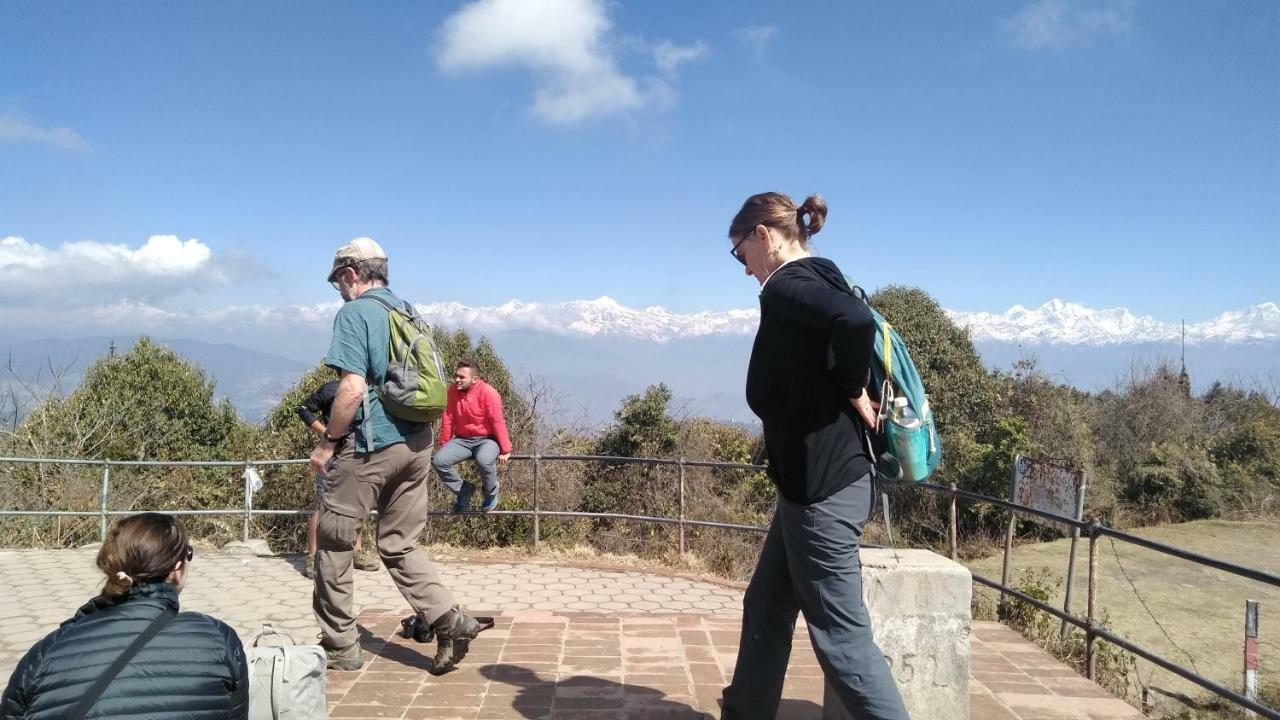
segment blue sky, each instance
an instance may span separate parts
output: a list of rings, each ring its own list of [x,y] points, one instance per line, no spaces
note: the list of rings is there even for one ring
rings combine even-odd
[[[1280,296],[1280,4],[1053,0],[970,3],[603,2],[550,0],[539,18],[533,0],[486,0],[476,3],[88,3],[11,1],[0,5],[0,238],[14,238],[0,305],[58,296],[67,309],[130,298],[158,311],[336,301],[324,278],[334,249],[353,236],[373,236],[392,254],[392,287],[416,301],[492,305],[511,300],[554,302],[608,295],[629,306],[663,305],[678,312],[754,307],[754,285],[725,254],[727,224],[747,194],[767,190],[825,195],[831,212],[816,247],[866,285],[918,284],[952,309],[993,311],[1060,298],[1096,308],[1119,306],[1164,320],[1199,320]],[[178,238],[137,255],[151,236]]]

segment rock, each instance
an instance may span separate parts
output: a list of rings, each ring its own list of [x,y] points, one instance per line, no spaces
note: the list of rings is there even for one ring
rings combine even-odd
[[[233,541],[226,544],[221,548],[225,554],[239,556],[270,556],[274,554],[270,548],[266,540],[260,539],[252,539],[248,541]]]
[[[971,618],[971,574],[966,568],[928,550],[866,549],[861,550],[864,598],[871,617],[876,641],[888,660],[910,716],[914,718],[945,718],[949,720],[968,719],[969,641]],[[847,720],[852,717],[828,686],[824,698],[824,720]]]

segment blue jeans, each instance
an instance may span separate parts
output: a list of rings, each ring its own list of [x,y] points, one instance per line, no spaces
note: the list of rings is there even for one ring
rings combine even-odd
[[[881,720],[908,720],[908,715],[885,658],[873,639],[869,615],[863,602],[859,547],[862,530],[874,504],[874,490],[870,474],[823,500],[810,505],[793,504],[780,496],[756,567],[744,597],[743,627],[733,681],[723,694],[723,720],[775,718],[779,706],[798,612],[803,612],[815,652],[829,686],[836,691],[854,717]]]
[[[431,462],[445,485],[455,494],[460,492],[464,482],[453,467],[466,459],[473,459],[482,481],[484,495],[489,496],[497,492],[499,486],[496,463],[499,452],[499,444],[489,437],[464,438],[455,437],[438,449]]]

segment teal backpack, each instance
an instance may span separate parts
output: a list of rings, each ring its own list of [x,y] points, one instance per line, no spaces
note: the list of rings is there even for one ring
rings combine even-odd
[[[926,480],[936,469],[942,458],[942,449],[933,414],[922,381],[903,340],[883,316],[866,303],[877,325],[872,376],[881,396],[880,416],[886,437],[887,452],[877,461],[878,471],[888,478],[920,482]],[[855,296],[867,303],[866,292],[849,282]]]

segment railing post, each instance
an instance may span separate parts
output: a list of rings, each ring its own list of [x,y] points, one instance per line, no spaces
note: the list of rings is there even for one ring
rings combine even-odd
[[[1244,670],[1243,685],[1244,694],[1249,700],[1258,701],[1258,672],[1260,667],[1259,646],[1259,602],[1255,600],[1246,600],[1244,652]],[[1247,716],[1251,718],[1257,718],[1256,712],[1248,711]]]
[[[682,455],[678,461],[678,527],[679,551],[682,556],[686,553],[685,499],[685,493],[686,471],[685,460]]]
[[[949,508],[949,556],[952,561],[956,561],[958,556],[958,541],[956,484],[953,482],[949,484],[950,497]]]
[[[1001,581],[1001,587],[1009,588],[1009,580],[1011,564],[1012,545],[1015,532],[1017,518],[1015,510],[1010,509],[1004,542]],[[1008,601],[1006,594],[1002,592],[1000,596],[999,607],[1001,619],[1004,619]]]
[[[1089,557],[1087,607],[1086,652],[1086,675],[1089,680],[1096,681],[1096,636],[1094,631],[1097,615],[1097,580],[1099,521],[1095,518],[1090,518],[1089,525]]]
[[[534,505],[534,512],[533,535],[535,549],[540,547],[541,540],[540,533],[540,479],[541,457],[540,453],[535,452],[533,459],[534,463],[533,475],[534,485],[533,497]]]
[[[108,519],[109,467],[109,463],[103,462],[103,471],[100,489],[99,509],[100,515],[100,540],[104,543],[107,535]]]
[[[248,471],[251,466],[248,460],[246,460],[242,472],[242,479],[244,483],[244,502],[245,512],[243,524],[243,541],[247,543],[250,538],[250,531],[252,512],[252,489]]]

